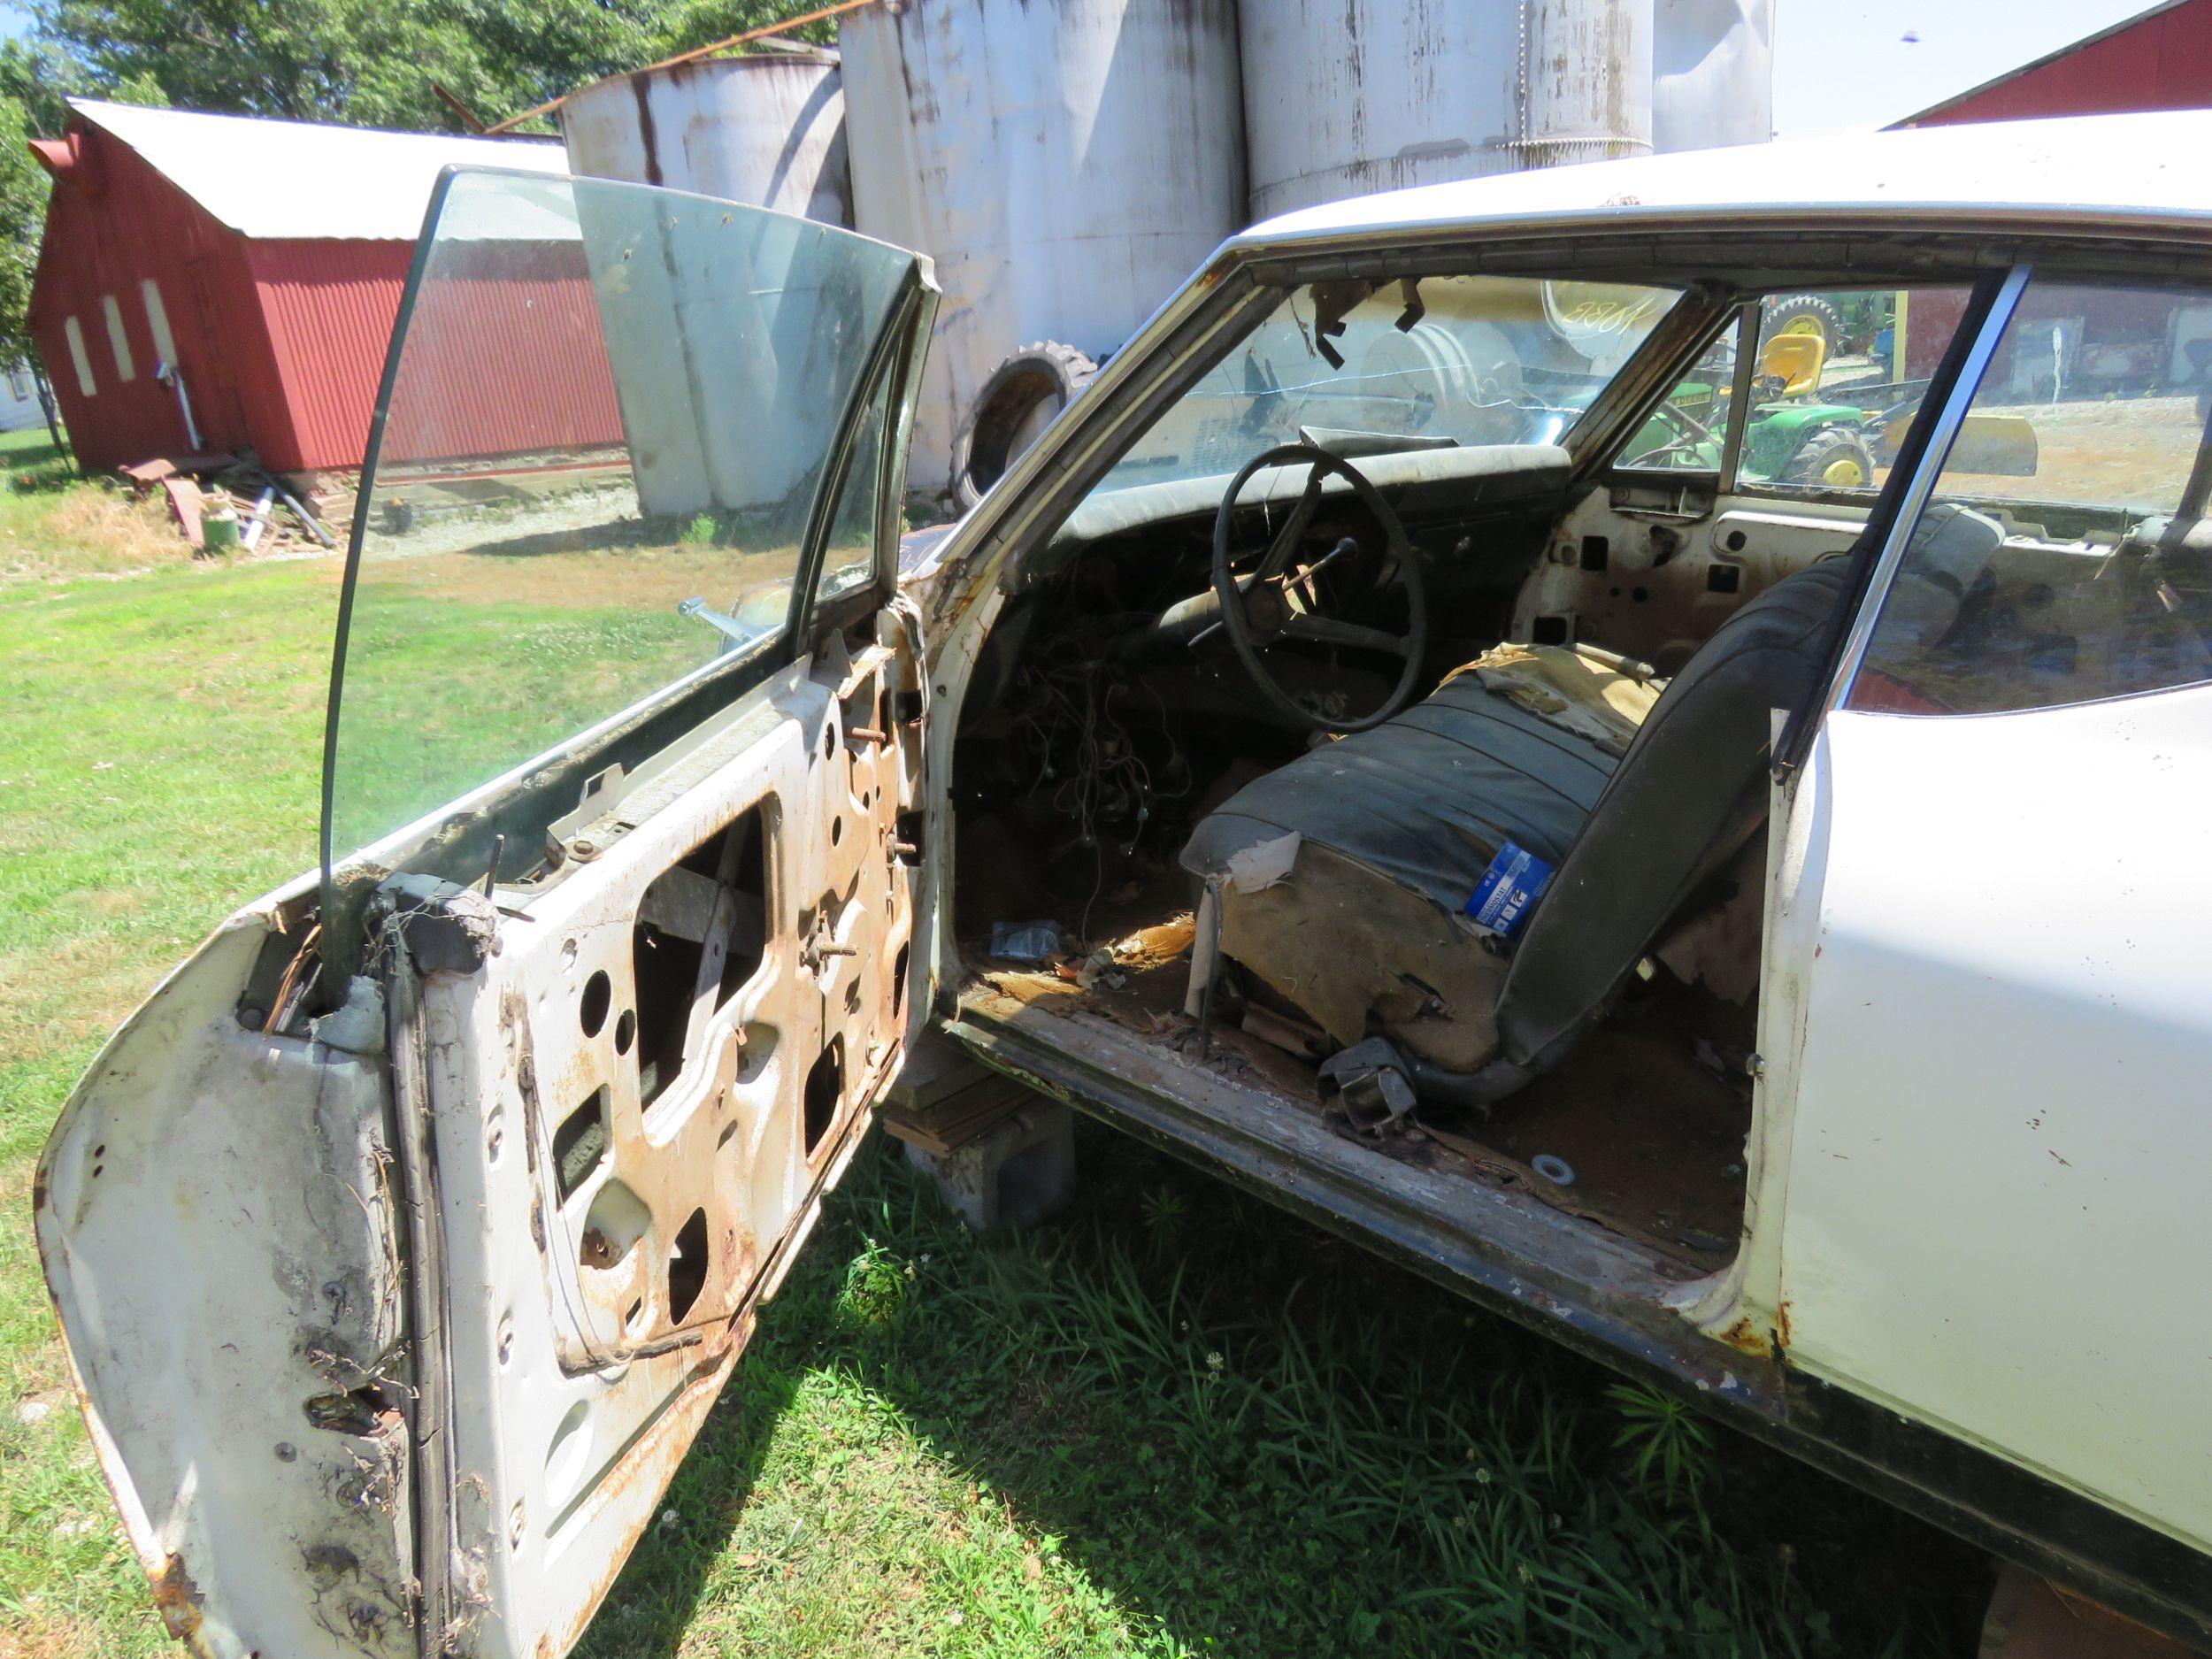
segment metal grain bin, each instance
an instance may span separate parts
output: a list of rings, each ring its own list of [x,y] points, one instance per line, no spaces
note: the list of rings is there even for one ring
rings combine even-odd
[[[1526,0],[1521,130],[1518,145],[1524,165],[1540,166],[1619,158],[1652,151],[1654,0]]]
[[[1256,219],[1371,191],[1441,182],[1553,163],[1767,139],[1771,130],[1772,0],[1242,0],[1240,10],[1253,217]]]
[[[1768,142],[1773,134],[1773,0],[1656,0],[1652,136],[1655,150],[1669,151]]]
[[[579,174],[663,186],[786,211],[846,227],[853,223],[847,154],[845,108],[837,52],[805,48],[764,51],[753,56],[703,59],[610,77],[577,91],[561,107],[560,119],[571,166]]]
[[[1254,219],[1365,193],[1518,170],[1521,7],[1517,0],[1242,0],[1240,10],[1250,179],[1250,214]]]
[[[915,423],[910,480],[919,488],[948,488],[984,386],[1026,346],[1052,343],[1098,359],[1118,347],[1245,217],[1245,166],[1234,0],[929,0],[872,7],[847,16],[841,27],[857,229],[931,254],[945,295]],[[1049,388],[1054,375],[1002,376],[1001,386]],[[1017,443],[1037,426],[1017,413],[1008,425]]]

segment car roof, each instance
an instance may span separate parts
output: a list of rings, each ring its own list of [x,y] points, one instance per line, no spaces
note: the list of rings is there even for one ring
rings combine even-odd
[[[1277,216],[1233,238],[1225,250],[1346,241],[1388,232],[1589,227],[1663,229],[1671,225],[1928,224],[2012,221],[2055,233],[2136,225],[2200,235],[2212,228],[2212,111],[2185,111],[1864,133],[1532,170],[1360,196]]]

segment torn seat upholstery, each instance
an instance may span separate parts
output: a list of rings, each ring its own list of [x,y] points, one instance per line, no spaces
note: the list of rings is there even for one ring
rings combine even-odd
[[[1787,576],[1735,611],[1662,691],[1631,665],[1586,648],[1502,647],[1451,677],[1432,696],[1376,729],[1322,746],[1246,787],[1200,825],[1183,853],[1187,867],[1221,887],[1222,951],[1312,1016],[1343,1045],[1379,1033],[1442,1071],[1499,1068],[1497,1093],[1556,1064],[1605,1010],[1634,965],[1765,820],[1773,718],[1810,695],[1824,670],[1848,564],[1838,558]],[[1914,534],[1914,554],[1886,603],[1916,640],[1932,644],[1955,624],[1962,598],[2004,536],[1996,519],[1949,503],[1928,508]],[[1510,840],[1557,869],[1510,950],[1465,918],[1463,908],[1503,841]],[[1237,854],[1291,833],[1300,838],[1286,879],[1243,891],[1228,879]]]
[[[1221,949],[1347,1045],[1379,1028],[1440,1065],[1457,1071],[1481,1064],[1496,1048],[1494,1017],[1508,965],[1459,911],[1502,842],[1509,839],[1555,867],[1566,854],[1660,693],[1641,668],[1588,648],[1502,645],[1455,672],[1432,695],[1377,728],[1328,742],[1249,784],[1200,824],[1182,854],[1186,867],[1223,881]]]

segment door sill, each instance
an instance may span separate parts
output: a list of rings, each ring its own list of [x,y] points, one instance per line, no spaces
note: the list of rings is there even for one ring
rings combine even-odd
[[[1549,1207],[1533,1195],[1402,1164],[1340,1135],[1274,1092],[1219,1075],[1197,1059],[1087,1011],[1055,1012],[972,981],[943,1031],[991,1065],[1534,1329],[1616,1365],[1640,1361],[1716,1393],[1747,1392],[1762,1363],[1701,1333],[1676,1310],[1693,1279],[1678,1262]]]

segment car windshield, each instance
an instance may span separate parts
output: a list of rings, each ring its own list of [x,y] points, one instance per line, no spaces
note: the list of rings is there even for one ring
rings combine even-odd
[[[880,450],[887,410],[875,349],[901,303],[912,261],[902,250],[797,218],[634,185],[493,173],[457,173],[448,183],[398,325],[387,412],[355,511],[356,544],[326,787],[327,858],[342,858],[531,761],[570,736],[658,702],[673,687],[764,656],[784,629],[808,526],[826,522],[840,547],[823,586],[850,586],[869,564],[843,545],[869,523],[873,480],[827,512],[835,436],[850,412],[864,419],[853,450],[864,472]]]
[[[1238,344],[1158,420],[1100,483],[1101,490],[1231,474],[1260,450],[1302,439],[1343,453],[1368,455],[1453,446],[1555,443],[1680,297],[1678,289],[1498,275],[1321,282],[1289,290]]]

